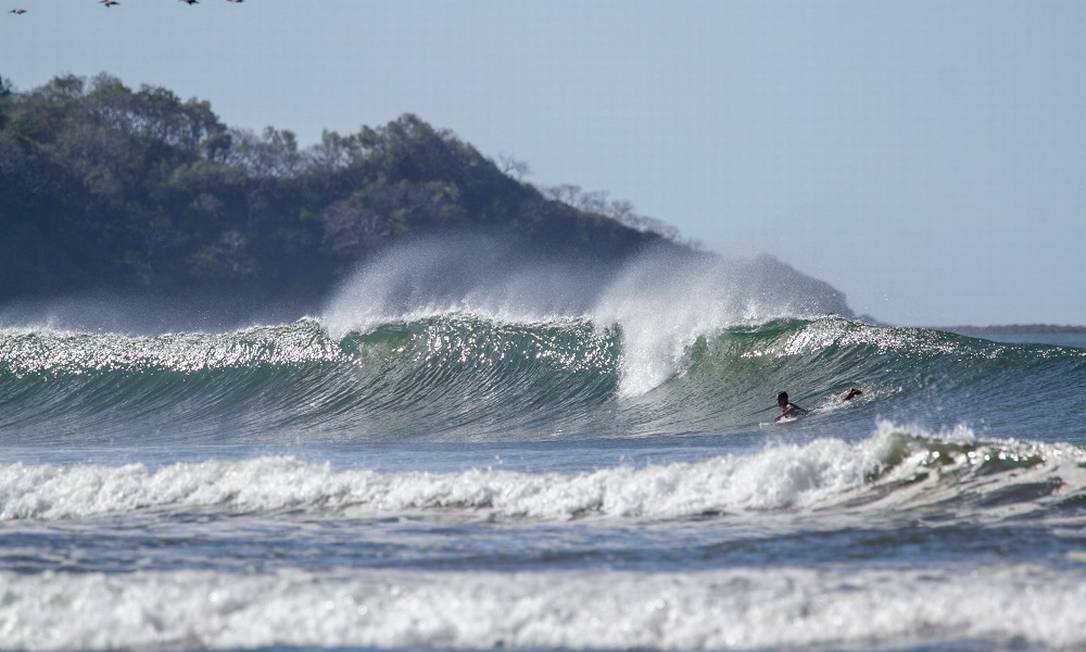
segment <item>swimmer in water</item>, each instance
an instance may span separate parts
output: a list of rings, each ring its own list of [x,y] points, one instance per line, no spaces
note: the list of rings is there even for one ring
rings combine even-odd
[[[776,417],[773,421],[778,422],[783,419],[796,419],[808,415],[809,411],[795,404],[790,402],[787,392],[782,391],[777,396],[777,402],[778,406],[781,410],[781,414]],[[847,402],[858,396],[862,396],[862,390],[853,386],[843,395],[839,399],[842,403]]]
[[[777,396],[777,403],[782,412],[773,421],[778,422],[783,418],[793,419],[808,415],[809,411],[801,407],[790,402],[787,392],[782,391]]]
[[[851,387],[846,394],[841,397],[841,402],[846,402],[858,396],[862,395],[862,392],[859,388]]]

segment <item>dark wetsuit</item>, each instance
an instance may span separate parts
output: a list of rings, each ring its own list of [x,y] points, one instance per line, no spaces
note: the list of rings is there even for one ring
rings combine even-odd
[[[781,415],[774,420],[789,419],[796,419],[808,415],[809,411],[799,406],[789,402]]]

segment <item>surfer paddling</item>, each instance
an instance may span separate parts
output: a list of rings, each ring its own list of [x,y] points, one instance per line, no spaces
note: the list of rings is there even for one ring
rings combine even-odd
[[[862,391],[858,388],[852,387],[840,398],[841,402],[846,402],[858,396],[862,395]]]
[[[790,402],[789,397],[787,392],[782,391],[777,396],[777,405],[781,410],[781,414],[775,417],[774,421],[779,423],[782,419],[793,420],[800,418],[809,414],[808,410]],[[862,396],[862,390],[853,386],[843,395],[839,399],[842,403],[847,402],[858,396]]]
[[[795,419],[809,414],[809,411],[789,401],[789,397],[787,392],[782,391],[777,396],[777,403],[783,413],[775,417],[774,421],[778,422],[782,419]]]

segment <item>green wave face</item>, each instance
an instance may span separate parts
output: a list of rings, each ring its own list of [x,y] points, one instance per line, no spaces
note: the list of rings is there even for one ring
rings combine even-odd
[[[1009,435],[1031,435],[1030,429],[1058,430],[1074,438],[1084,433],[1074,408],[1086,385],[1086,351],[1067,348],[998,344],[925,329],[879,328],[839,318],[787,319],[725,328],[657,346],[644,332],[631,339],[620,326],[572,318],[533,323],[513,323],[467,314],[444,315],[382,325],[336,339],[316,320],[254,328],[223,334],[183,333],[147,337],[31,331],[0,331],[0,440],[7,442],[58,441],[275,441],[298,436],[320,440],[528,440],[553,436],[630,437],[663,434],[715,434],[754,428],[772,420],[775,392],[784,390],[815,414],[805,422],[821,426],[861,418],[868,426],[876,415],[935,424],[979,421]],[[833,398],[852,385],[864,388],[865,395],[845,406]]]

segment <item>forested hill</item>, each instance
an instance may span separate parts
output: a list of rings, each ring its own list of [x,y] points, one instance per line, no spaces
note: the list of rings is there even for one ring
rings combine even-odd
[[[69,295],[86,290],[176,291],[197,288],[247,292],[249,296],[306,296],[326,291],[361,260],[394,240],[447,230],[480,229],[524,243],[530,255],[553,254],[617,261],[653,242],[666,241],[658,234],[628,227],[597,212],[575,208],[505,174],[496,164],[447,131],[437,130],[413,115],[347,135],[327,131],[319,144],[302,149],[290,131],[269,128],[259,135],[224,125],[206,101],[182,101],[168,89],[145,86],[135,91],[107,74],[88,79],[65,75],[31,91],[16,92],[0,79],[0,299]]]

